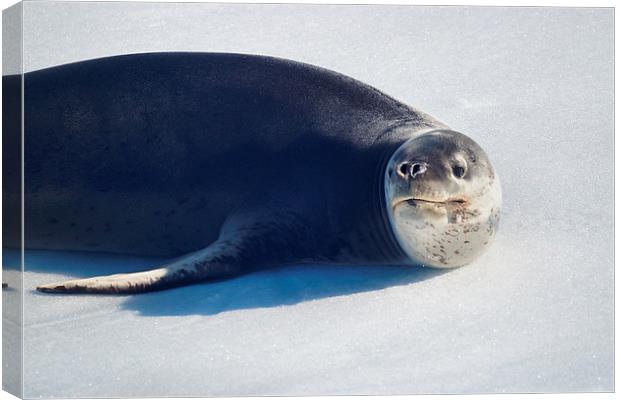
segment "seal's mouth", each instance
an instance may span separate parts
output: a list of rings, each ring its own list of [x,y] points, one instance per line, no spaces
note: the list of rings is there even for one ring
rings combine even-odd
[[[415,206],[419,204],[426,204],[433,205],[441,207],[451,207],[464,206],[467,204],[467,200],[463,198],[451,198],[444,200],[439,200],[423,198],[415,197],[411,197],[402,199],[394,203],[393,208],[395,208],[401,204],[406,203],[412,206]]]

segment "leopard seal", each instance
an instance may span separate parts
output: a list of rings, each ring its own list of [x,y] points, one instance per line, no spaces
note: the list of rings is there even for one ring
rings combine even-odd
[[[24,75],[25,146],[24,150],[25,248],[91,251],[176,257],[169,263],[134,273],[89,278],[38,286],[39,291],[55,293],[138,293],[227,278],[268,267],[292,263],[407,264],[446,268],[466,265],[486,250],[497,230],[501,203],[500,182],[485,152],[473,140],[424,113],[402,103],[372,87],[341,74],[307,64],[265,56],[216,53],[144,53],[89,60],[30,72]]]

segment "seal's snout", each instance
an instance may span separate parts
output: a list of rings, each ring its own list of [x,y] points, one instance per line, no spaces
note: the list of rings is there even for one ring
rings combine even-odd
[[[398,169],[400,177],[408,180],[409,178],[414,179],[420,176],[425,173],[428,167],[427,163],[423,162],[411,162],[407,161],[402,163]]]

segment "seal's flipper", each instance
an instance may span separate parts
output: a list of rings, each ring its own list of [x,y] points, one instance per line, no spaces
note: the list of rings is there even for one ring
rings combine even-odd
[[[262,215],[260,219],[232,218],[224,226],[219,239],[204,249],[187,255],[168,265],[155,269],[136,273],[120,274],[68,281],[61,283],[38,286],[37,290],[48,293],[88,293],[111,294],[130,294],[161,290],[209,280],[217,280],[231,277],[256,270],[268,264],[289,261],[299,248],[298,235],[300,229],[293,219],[282,219],[282,213]],[[283,248],[287,249],[284,253]]]
[[[237,244],[231,241],[220,240],[200,251],[190,254],[168,265],[156,269],[140,272],[124,274],[119,274],[67,281],[62,283],[44,285],[37,287],[38,291],[49,293],[91,293],[114,294],[128,294],[155,291],[202,281],[226,278],[240,274],[244,266],[240,265],[243,261],[237,253]]]
[[[169,266],[157,269],[135,273],[110,275],[85,279],[72,280],[60,283],[38,286],[37,290],[47,293],[95,293],[118,294],[124,294],[144,292],[158,289],[164,282],[166,276],[170,275]]]

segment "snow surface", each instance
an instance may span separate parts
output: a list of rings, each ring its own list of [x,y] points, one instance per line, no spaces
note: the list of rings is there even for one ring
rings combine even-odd
[[[613,18],[611,9],[334,7],[314,6],[265,6],[261,8],[221,5],[74,4],[26,3],[24,22],[29,31],[24,40],[26,68],[33,69],[83,58],[143,50],[182,49],[269,54],[314,63],[351,75],[429,113],[478,141],[490,156],[503,182],[504,205],[499,236],[490,251],[468,267],[447,271],[416,268],[312,266],[284,267],[214,284],[203,284],[137,296],[62,296],[37,293],[34,286],[66,279],[142,269],[164,260],[91,254],[31,251],[26,254],[24,331],[25,397],[372,394],[613,391]],[[17,270],[6,270],[5,281],[16,284]],[[16,255],[8,252],[5,267],[16,267]],[[5,301],[16,301],[17,290],[4,291]],[[9,327],[16,314],[4,314],[3,325]]]

